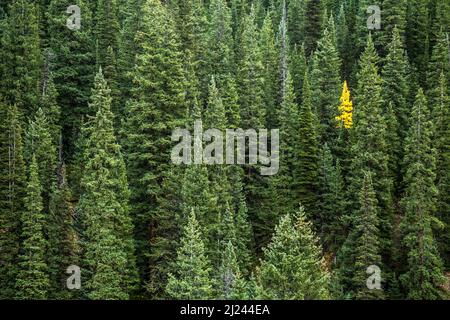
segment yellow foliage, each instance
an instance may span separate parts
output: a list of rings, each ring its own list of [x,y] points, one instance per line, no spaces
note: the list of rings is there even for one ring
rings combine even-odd
[[[350,92],[348,88],[347,82],[345,80],[344,84],[343,91],[342,95],[340,99],[341,103],[339,107],[339,113],[340,115],[336,117],[336,121],[342,122],[344,126],[344,128],[349,129],[352,127],[353,123],[353,104],[351,100]]]

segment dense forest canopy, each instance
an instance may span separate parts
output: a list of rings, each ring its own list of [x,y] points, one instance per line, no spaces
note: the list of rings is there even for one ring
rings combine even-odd
[[[0,0],[0,299],[431,299],[448,299],[450,271],[450,1],[444,0],[153,0]],[[242,129],[259,133],[259,144],[253,140],[237,150],[267,149],[280,166],[267,175],[249,154],[241,162],[208,164],[199,153],[217,136],[181,135],[192,143],[190,166],[173,162],[174,130],[192,134],[199,122],[203,133]],[[269,142],[263,145],[264,132],[269,133]]]

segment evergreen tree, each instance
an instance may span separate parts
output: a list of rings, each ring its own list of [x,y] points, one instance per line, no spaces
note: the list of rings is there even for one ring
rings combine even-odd
[[[208,259],[205,254],[205,249],[199,225],[195,216],[194,210],[192,210],[184,227],[183,234],[181,241],[181,246],[177,252],[177,258],[173,269],[176,270],[176,274],[169,274],[169,277],[166,289],[167,294],[172,298],[180,300],[182,299],[199,300],[207,299],[212,297],[212,285],[210,277],[211,269]]]
[[[58,104],[58,94],[53,80],[53,76],[50,74],[43,84],[43,90],[41,98],[41,108],[47,120],[50,133],[52,140],[53,145],[57,146],[59,144],[61,136],[61,109]]]
[[[321,249],[317,243],[318,241],[312,230],[312,224],[306,220],[305,211],[301,208],[299,212],[294,216],[288,214],[282,217],[276,229],[272,240],[268,247],[264,250],[264,259],[257,271],[256,276],[258,297],[264,299],[302,300],[321,299],[326,299],[328,295],[329,274],[325,269],[324,261],[321,255]]]
[[[233,41],[232,19],[231,10],[227,5],[227,1],[221,0],[211,0],[209,7],[209,22],[210,28],[207,36],[208,60],[209,69],[207,74],[211,76],[214,75],[220,90],[222,87],[222,83],[226,83],[226,78],[233,74],[235,63]],[[206,83],[205,89],[207,89],[208,83]],[[205,81],[209,82],[209,78]]]
[[[290,0],[287,4],[287,10],[288,30],[288,36],[293,46],[300,46],[304,41],[303,31],[304,23],[304,19],[301,18],[306,16],[304,15],[305,5],[306,1],[296,0]]]
[[[373,188],[371,173],[366,173],[359,196],[360,208],[355,218],[354,224],[354,229],[356,242],[355,255],[355,261],[354,265],[355,271],[353,280],[355,288],[355,298],[363,300],[378,299],[383,299],[383,291],[380,289],[368,289],[366,282],[368,276],[366,272],[367,268],[374,265],[381,268],[382,264],[379,251],[378,228],[378,207],[375,192]]]
[[[408,71],[408,63],[399,29],[394,27],[391,41],[388,46],[388,52],[382,72],[383,84],[382,96],[387,108],[385,108],[387,125],[387,140],[390,141],[389,167],[392,177],[396,183],[396,190],[398,190],[398,184],[400,181],[400,166],[403,156],[402,152],[403,148],[400,141],[404,141],[409,123],[410,108],[408,105],[409,80]]]
[[[405,177],[406,191],[402,203],[405,211],[405,215],[402,224],[403,244],[405,249],[407,261],[407,269],[400,278],[407,293],[407,299],[423,299],[430,300],[442,298],[442,286],[445,281],[443,270],[442,261],[439,255],[432,230],[432,223],[436,208],[436,188],[435,184],[436,156],[431,142],[433,129],[427,102],[422,89],[420,89],[416,97],[416,101],[412,111],[411,127],[406,142],[405,165],[407,169]]]
[[[322,37],[317,44],[317,49],[314,55],[312,63],[311,81],[312,95],[312,101],[313,105],[316,109],[315,111],[319,118],[321,126],[319,129],[320,139],[321,142],[327,142],[334,145],[337,137],[336,123],[335,119],[337,115],[337,108],[339,104],[339,100],[342,82],[340,78],[340,74],[341,62],[339,57],[339,53],[336,47],[336,37],[334,31],[334,22],[332,16],[329,20]]]
[[[2,33],[0,56],[1,63],[0,68],[1,82],[0,93],[9,104],[16,104],[23,114],[28,114],[33,112],[37,109],[39,93],[39,85],[42,63],[40,45],[39,31],[36,5],[23,0],[15,0],[9,5],[8,16],[5,23],[5,29]]]
[[[41,194],[42,190],[39,179],[37,160],[33,155],[29,169],[29,177],[26,191],[25,206],[21,218],[21,226],[22,230],[21,237],[23,240],[19,260],[19,270],[16,282],[16,294],[18,299],[43,299],[47,298],[49,283],[48,270],[45,258],[45,254],[47,249],[47,242],[44,235],[45,215],[43,211],[43,207]]]
[[[53,143],[48,121],[42,109],[39,109],[35,116],[34,121],[30,122],[26,135],[25,154],[28,161],[31,161],[31,157],[34,156],[38,164],[38,168],[39,180],[42,186],[43,205],[46,212],[48,211],[50,192],[51,187],[54,181],[56,170],[56,164],[57,156],[56,147]]]
[[[261,51],[264,79],[264,86],[263,90],[264,96],[264,105],[266,109],[265,113],[266,115],[266,122],[269,128],[274,128],[276,125],[277,111],[278,79],[277,77],[278,67],[277,63],[278,55],[277,49],[275,43],[275,37],[271,15],[268,13],[265,18],[260,33],[260,39],[259,44]]]
[[[118,84],[121,93],[120,100],[116,103],[122,108],[122,112],[120,115],[124,116],[126,114],[124,109],[127,101],[131,98],[131,90],[133,86],[133,79],[134,75],[133,70],[135,66],[136,56],[139,47],[135,41],[135,37],[140,28],[142,15],[141,14],[141,5],[146,2],[142,0],[121,0],[118,6],[119,12],[119,17],[121,17],[121,29],[119,37],[119,46],[117,56],[117,62]]]
[[[88,4],[83,0],[77,0],[74,4],[79,6],[81,13],[81,28],[78,30],[70,30],[67,26],[68,13],[66,13],[68,5],[66,1],[60,0],[51,0],[49,4],[46,16],[48,23],[49,48],[54,58],[50,69],[53,73],[56,89],[58,93],[58,103],[61,109],[61,116],[62,122],[64,143],[66,146],[65,151],[69,156],[70,161],[73,155],[76,138],[79,134],[83,117],[88,114],[88,103],[95,72],[93,61],[95,56],[95,42],[93,37],[92,24],[92,14]]]
[[[442,29],[438,35],[437,42],[433,49],[433,52],[430,60],[428,72],[427,77],[427,86],[429,89],[427,93],[430,98],[430,103],[432,108],[436,104],[439,99],[439,94],[434,94],[433,91],[437,89],[440,85],[440,77],[442,72],[446,78],[446,82],[449,83],[450,81],[450,69],[449,58],[448,58],[450,50],[449,47],[450,42],[449,39],[449,34],[444,33]]]
[[[96,23],[95,30],[96,44],[97,66],[101,66],[103,68],[107,68],[108,56],[112,55],[108,52],[110,47],[115,56],[118,50],[119,30],[120,27],[118,17],[117,0],[98,0],[96,7]],[[109,81],[108,77],[104,77]]]
[[[298,105],[302,105],[302,96],[303,82],[305,74],[308,69],[308,63],[305,54],[305,49],[304,45],[298,46],[295,44],[291,54],[291,61],[290,68],[293,80],[294,92],[296,92],[296,101]]]
[[[149,243],[159,236],[158,223],[155,210],[158,197],[171,196],[161,188],[165,176],[169,174],[172,167],[170,163],[170,139],[172,130],[178,127],[182,127],[187,113],[184,97],[185,84],[182,60],[178,39],[175,30],[175,26],[167,9],[158,0],[149,0],[144,3],[141,9],[142,19],[135,39],[138,52],[134,72],[132,98],[126,108],[126,121],[123,127],[123,144],[126,156],[127,166],[131,195],[131,213],[135,226],[135,238],[138,252],[140,252],[138,263],[141,276],[144,280],[148,275],[149,262],[146,258],[149,254]],[[155,261],[149,261],[152,266]]]
[[[450,147],[449,143],[450,127],[450,114],[448,106],[450,101],[447,89],[447,83],[442,72],[440,80],[440,85],[437,93],[440,98],[433,107],[433,121],[435,124],[434,141],[434,145],[437,151],[436,172],[436,185],[439,191],[437,203],[437,216],[444,224],[444,228],[438,233],[438,240],[440,244],[441,254],[447,266],[450,264],[449,227],[450,229],[450,201],[449,197],[450,193]]]
[[[229,241],[226,246],[224,251],[222,255],[222,260],[221,265],[218,272],[219,276],[218,282],[219,286],[218,292],[217,294],[219,299],[224,300],[241,300],[248,299],[247,292],[246,284],[241,274],[236,255],[234,247],[231,241]]]
[[[434,46],[439,33],[442,28],[445,33],[450,33],[450,5],[448,1],[442,0],[435,0],[430,2],[431,7],[432,7],[431,11],[430,18],[432,25],[432,34],[430,37],[430,47]]]
[[[232,166],[228,172],[229,182],[231,186],[231,194],[232,196],[231,209],[234,213],[234,223],[236,239],[235,249],[238,253],[237,258],[241,272],[244,277],[248,275],[253,265],[254,255],[254,245],[255,247],[253,229],[249,217],[245,194],[244,195],[243,176],[243,170],[237,166]]]
[[[0,101],[0,124],[1,128],[0,133],[0,223],[1,227],[0,238],[0,273],[0,298],[5,299],[10,299],[14,297],[15,280],[17,275],[17,266],[19,250],[19,218],[24,209],[24,201],[26,182],[25,164],[23,159],[22,134],[21,124],[19,112],[17,106],[8,106]]]
[[[134,250],[134,243],[132,237],[133,229],[128,206],[129,193],[124,163],[120,148],[116,141],[113,128],[113,115],[110,109],[111,105],[110,91],[100,69],[96,77],[95,86],[92,95],[90,107],[97,110],[97,114],[88,124],[88,138],[84,158],[86,162],[82,182],[83,193],[79,205],[82,212],[84,230],[83,241],[84,264],[87,270],[87,296],[92,299],[127,299],[132,291],[136,281]]]
[[[350,18],[348,16],[347,10],[344,9],[344,5],[341,5],[338,15],[337,14],[336,26],[337,34],[336,32],[337,42],[337,47],[339,51],[342,62],[341,75],[343,79],[350,80],[350,76],[355,63],[354,52],[352,45],[349,22],[350,22]]]
[[[315,51],[318,41],[322,35],[322,31],[324,27],[324,12],[326,11],[324,5],[324,1],[320,0],[305,0],[304,19],[304,24],[303,28],[304,34],[304,39],[306,55],[308,56]]]
[[[378,59],[371,37],[369,36],[366,49],[359,61],[360,70],[357,77],[358,79],[355,101],[354,126],[352,138],[352,147],[351,151],[352,155],[350,186],[350,190],[351,194],[356,194],[361,190],[365,172],[371,172],[373,175],[373,185],[377,198],[379,207],[380,235],[380,242],[382,249],[383,257],[389,257],[390,241],[393,214],[392,201],[392,182],[389,176],[388,159],[386,140],[387,135],[386,122],[383,114],[381,78],[378,73],[377,63]]]
[[[255,11],[253,7],[250,13],[243,18],[243,28],[240,47],[240,55],[238,64],[237,81],[237,85],[239,97],[239,103],[241,110],[241,124],[243,128],[259,128],[263,126],[265,121],[265,109],[263,103],[263,99],[264,95],[263,90],[264,81],[263,74],[263,68],[260,47],[259,49],[257,29],[255,21]]]
[[[409,58],[412,64],[417,68],[419,83],[423,87],[426,83],[426,74],[429,57],[429,29],[430,25],[429,20],[429,1],[417,0],[408,1],[407,12],[407,23],[406,46]]]
[[[370,11],[368,12],[369,7],[374,4],[369,0],[361,0],[353,2],[356,7],[355,29],[353,35],[352,41],[356,47],[356,57],[360,56],[360,55],[364,50],[369,36],[369,34],[377,48],[379,47],[379,40],[382,35],[382,30],[372,29],[368,28],[369,17],[374,13]],[[379,21],[381,25],[381,29],[383,26],[383,20]]]
[[[345,239],[343,239],[345,233],[343,220],[346,210],[345,187],[339,160],[335,164],[328,144],[324,144],[319,165],[320,173],[320,217],[321,225],[318,231],[321,239],[324,244],[324,247],[327,251],[336,252]]]
[[[382,25],[383,33],[381,37],[381,43],[385,48],[390,42],[394,41],[392,37],[398,37],[400,42],[404,43],[405,38],[407,13],[407,0],[384,0],[383,4],[382,19]],[[397,31],[393,32],[395,28]]]
[[[49,297],[53,299],[68,299],[74,297],[74,294],[65,289],[67,277],[65,270],[72,265],[79,265],[79,254],[80,252],[78,240],[78,234],[75,228],[75,210],[72,203],[73,199],[71,191],[68,185],[66,167],[62,159],[62,146],[60,146],[59,156],[60,156],[57,173],[57,180],[53,185],[50,199],[49,212],[47,219],[47,233],[49,246],[48,247],[47,260],[50,284]]]
[[[298,117],[298,142],[296,147],[298,154],[294,168],[294,179],[298,186],[296,199],[303,205],[312,218],[313,222],[317,221],[318,188],[319,164],[319,150],[317,128],[317,120],[312,108],[311,90],[309,86],[308,74],[306,73],[303,81],[302,98],[302,104],[299,109]]]
[[[283,147],[280,151],[279,159],[280,165],[280,169],[277,175],[273,177],[272,182],[275,186],[276,194],[276,203],[273,203],[273,209],[287,213],[295,210],[299,202],[299,185],[297,180],[298,176],[294,176],[297,169],[299,154],[302,150],[298,146],[299,142],[298,138],[300,129],[299,114],[299,109],[295,102],[295,95],[293,91],[291,78],[288,72],[286,86],[286,92],[279,112],[280,130],[280,139],[283,143]],[[267,224],[269,222],[265,221],[263,223]]]

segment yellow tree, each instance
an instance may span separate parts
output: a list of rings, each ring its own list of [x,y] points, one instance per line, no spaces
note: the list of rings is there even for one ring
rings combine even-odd
[[[343,123],[344,128],[349,129],[352,127],[353,123],[353,103],[351,100],[351,95],[346,81],[344,81],[343,91],[342,95],[340,99],[341,103],[339,107],[339,111],[340,115],[336,117],[337,122],[338,121]]]

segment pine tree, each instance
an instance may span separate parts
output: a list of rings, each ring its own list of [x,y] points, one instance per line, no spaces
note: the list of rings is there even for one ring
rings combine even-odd
[[[24,209],[24,205],[23,201],[25,196],[26,178],[25,166],[23,158],[22,135],[20,116],[17,106],[8,106],[0,101],[0,124],[1,128],[0,133],[0,223],[1,227],[0,238],[0,273],[0,298],[5,299],[12,299],[15,295],[14,290],[17,273],[17,266],[19,250],[19,218]]]
[[[235,249],[238,253],[237,258],[241,272],[244,277],[248,275],[253,265],[254,255],[254,249],[255,245],[253,229],[248,213],[248,209],[244,192],[243,177],[243,170],[238,166],[231,166],[228,171],[228,178],[231,188],[232,203],[230,204],[232,212],[234,212],[234,223],[236,239]]]
[[[305,73],[302,92],[302,104],[299,109],[298,116],[299,127],[298,130],[298,142],[296,147],[298,153],[294,167],[294,179],[298,187],[295,191],[297,193],[296,198],[305,208],[306,212],[312,217],[313,222],[316,222],[318,212],[317,207],[318,201],[319,151],[317,127],[317,120],[312,108],[311,90],[309,86],[308,74]]]
[[[374,265],[381,268],[382,264],[381,257],[379,252],[378,227],[378,207],[375,192],[373,188],[371,173],[366,173],[359,196],[360,207],[354,222],[355,224],[354,229],[356,246],[355,251],[354,276],[353,280],[355,288],[355,298],[360,300],[383,299],[383,291],[380,289],[368,289],[366,282],[368,276],[366,272],[367,268]]]
[[[50,133],[52,140],[53,145],[58,145],[60,141],[61,135],[61,109],[57,102],[58,98],[58,94],[53,80],[53,75],[50,74],[43,84],[43,89],[40,106],[47,120]]]
[[[449,43],[450,45],[449,34],[444,33],[442,29],[438,35],[437,42],[433,49],[433,52],[430,60],[427,77],[427,87],[428,89],[427,94],[430,98],[430,104],[432,108],[435,105],[439,99],[439,94],[434,94],[433,91],[440,86],[440,77],[442,72],[446,78],[446,82],[449,83],[450,81],[450,69],[448,57],[449,55]]]
[[[383,98],[386,103],[391,102],[395,113],[399,123],[399,129],[398,134],[401,138],[403,140],[406,135],[406,131],[409,125],[408,120],[410,112],[407,103],[408,92],[409,88],[408,83],[408,63],[399,28],[394,27],[391,38],[393,39],[388,45],[388,52],[382,72],[383,82]]]
[[[266,109],[265,113],[266,115],[266,122],[269,128],[275,128],[277,121],[276,122],[277,114],[276,110],[277,105],[278,85],[278,79],[277,77],[278,67],[277,63],[278,55],[277,49],[275,43],[275,37],[271,15],[268,13],[265,18],[259,36],[259,44],[261,52],[262,61],[264,78],[264,87],[263,91],[264,95],[264,105]]]
[[[361,190],[364,177],[364,173],[370,171],[373,175],[373,185],[377,198],[379,207],[380,235],[380,241],[382,248],[383,257],[389,256],[390,244],[390,232],[392,224],[393,213],[392,202],[392,182],[389,176],[388,159],[386,140],[387,135],[386,123],[383,114],[381,92],[382,94],[381,79],[378,73],[377,63],[378,59],[371,37],[369,36],[366,49],[359,61],[360,69],[357,77],[358,79],[355,101],[354,126],[352,138],[352,147],[351,151],[353,159],[350,168],[351,172],[350,185],[350,190],[351,194],[356,194]]]
[[[141,25],[141,5],[145,2],[141,0],[121,0],[118,6],[119,10],[119,17],[121,17],[121,31],[119,37],[119,46],[117,56],[117,63],[118,83],[121,93],[120,99],[117,103],[121,108],[125,108],[126,103],[131,97],[131,90],[133,86],[133,79],[134,75],[133,70],[135,66],[135,59],[138,52],[138,47],[135,41],[135,37]],[[125,110],[122,109],[121,115],[125,115]]]
[[[242,25],[242,33],[240,38],[240,42],[239,58],[237,62],[237,78],[236,82],[238,90],[241,120],[240,128],[255,130],[266,127],[266,108],[271,106],[264,106],[265,93],[264,91],[266,71],[262,61],[262,53],[258,39],[259,33],[256,24],[256,17],[255,8],[251,7],[250,12],[244,15]],[[267,204],[267,178],[261,176],[258,168],[253,165],[246,165],[244,168],[244,183],[245,193],[248,200],[247,205],[249,218],[257,220],[268,211],[264,208]],[[255,226],[255,232],[259,233],[259,226]],[[251,145],[245,148],[247,152]]]
[[[294,216],[288,214],[282,217],[276,229],[272,240],[268,247],[264,250],[264,259],[261,264],[256,273],[257,291],[259,298],[266,299],[300,300],[325,299],[328,297],[328,290],[329,276],[325,268],[323,259],[321,256],[321,249],[317,243],[318,241],[312,230],[312,224],[306,220],[305,211],[301,208],[299,212]]]
[[[426,74],[429,57],[429,29],[430,25],[429,20],[429,12],[428,7],[429,1],[417,0],[408,1],[407,14],[407,22],[406,45],[407,50],[410,61],[417,69],[419,84],[423,87],[426,83]]]
[[[210,277],[211,269],[208,259],[205,254],[205,248],[199,226],[193,209],[187,220],[183,230],[183,235],[181,239],[181,246],[177,252],[177,258],[173,269],[176,270],[176,274],[169,274],[169,278],[166,289],[167,295],[174,299],[204,300],[212,297],[212,285]]]
[[[48,121],[42,109],[39,109],[36,114],[34,120],[30,122],[26,135],[25,146],[25,156],[28,161],[31,161],[31,157],[34,156],[38,164],[38,168],[39,180],[42,186],[43,205],[46,213],[48,210],[51,186],[52,186],[55,178],[57,154],[56,147],[53,142]]]
[[[405,177],[406,185],[406,191],[402,203],[405,211],[405,215],[402,224],[403,244],[405,248],[407,257],[407,269],[400,278],[407,293],[407,299],[421,299],[430,300],[442,298],[442,286],[445,281],[443,270],[442,261],[439,255],[432,230],[432,223],[436,208],[436,188],[435,183],[436,157],[435,150],[432,146],[432,136],[433,128],[427,103],[423,90],[419,89],[413,109],[410,130],[406,142],[405,165],[407,169]]]
[[[340,74],[341,62],[339,57],[339,53],[336,47],[336,37],[334,31],[334,22],[332,16],[329,20],[322,37],[317,44],[317,49],[314,55],[312,63],[311,81],[312,95],[312,102],[320,121],[321,127],[319,131],[321,142],[327,142],[333,145],[337,137],[336,123],[335,118],[337,115],[337,108],[339,104],[339,100],[342,82],[340,78]]]
[[[97,0],[96,11],[95,17],[96,21],[95,31],[96,43],[97,65],[105,69],[107,65],[108,56],[110,56],[109,49],[111,47],[113,53],[116,54],[118,50],[119,30],[120,27],[118,17],[117,0]],[[108,77],[105,74],[105,78],[109,81]]]
[[[348,17],[348,10],[344,9],[344,5],[341,5],[338,15],[337,14],[336,26],[337,34],[336,32],[337,42],[338,48],[342,62],[341,75],[343,79],[350,80],[350,76],[355,62],[354,54],[355,55],[352,45],[350,29],[349,23],[350,21],[350,17]]]
[[[208,23],[203,0],[186,1],[176,0],[174,4],[175,18],[180,36],[181,44],[183,50],[185,54],[185,58],[190,58],[193,65],[194,72],[199,79],[201,85],[201,96],[203,99],[206,95],[208,77],[206,73],[207,67],[206,63],[207,59],[207,39]]]
[[[298,137],[300,134],[299,108],[295,103],[295,95],[293,91],[290,73],[287,73],[286,93],[283,99],[279,113],[280,129],[280,141],[282,141],[284,146],[280,151],[279,159],[280,165],[280,169],[277,175],[273,177],[272,182],[275,186],[276,194],[276,203],[273,203],[273,209],[287,213],[295,210],[298,205],[299,187],[298,181],[295,179],[299,177],[294,175],[297,169],[299,154],[302,150],[298,146],[299,142]],[[275,224],[275,221],[270,222]],[[267,224],[268,222],[262,222]]]
[[[222,255],[222,261],[218,273],[219,274],[217,295],[219,299],[224,300],[243,300],[248,299],[246,284],[242,277],[238,263],[237,258],[234,246],[230,240],[226,245],[225,249]]]
[[[263,75],[263,69],[261,53],[258,41],[257,27],[255,21],[255,11],[253,7],[250,13],[243,18],[243,29],[241,37],[240,51],[240,55],[238,63],[237,81],[237,85],[239,97],[239,103],[241,110],[241,124],[243,128],[259,128],[263,126],[265,121],[265,109],[263,103],[264,92],[263,91],[264,80]]]
[[[187,110],[184,98],[185,83],[181,53],[177,36],[175,32],[175,26],[167,9],[158,0],[147,0],[141,8],[142,19],[135,39],[138,52],[134,73],[132,97],[126,108],[126,121],[123,127],[123,144],[126,156],[127,166],[131,195],[130,201],[131,211],[135,226],[135,238],[139,257],[138,264],[142,278],[147,277],[149,262],[146,258],[149,253],[149,243],[159,236],[158,224],[155,209],[159,197],[171,196],[161,188],[165,175],[171,172],[170,152],[171,144],[170,139],[172,130],[178,127],[183,127],[183,123],[186,119]],[[151,266],[157,262],[150,261]]]
[[[448,1],[442,0],[435,0],[430,3],[431,7],[430,20],[432,24],[432,34],[430,37],[430,47],[433,47],[435,44],[441,29],[446,33],[450,33],[450,5]]]
[[[303,83],[305,73],[308,69],[308,62],[305,55],[305,49],[304,45],[299,46],[295,45],[294,46],[291,53],[291,59],[290,68],[293,80],[294,92],[296,92],[296,101],[298,105],[302,105],[302,99],[303,93],[302,95]]]
[[[3,34],[1,41],[0,59],[2,63],[0,67],[1,83],[0,93],[9,104],[16,104],[20,111],[24,114],[28,114],[33,112],[37,109],[39,93],[39,85],[42,63],[40,45],[39,31],[36,5],[23,0],[15,0],[10,4]]]
[[[308,56],[315,51],[319,40],[322,34],[324,19],[324,12],[326,11],[324,7],[324,1],[320,0],[306,0],[305,4],[304,15],[304,24],[303,29],[304,33],[304,39],[306,55]]]
[[[434,144],[437,152],[436,171],[436,185],[439,191],[437,203],[437,216],[444,224],[444,229],[439,231],[438,240],[440,244],[441,254],[447,266],[450,264],[449,232],[450,224],[450,201],[449,197],[450,193],[450,147],[449,143],[450,127],[450,114],[448,106],[450,102],[447,84],[444,74],[442,72],[439,87],[436,93],[439,97],[437,104],[433,105],[433,122],[435,123]]]
[[[343,218],[346,213],[345,187],[339,160],[338,158],[335,163],[328,144],[324,143],[319,165],[320,173],[319,179],[320,183],[320,216],[321,226],[319,230],[319,235],[324,245],[324,249],[331,252],[336,252],[336,249],[340,247],[345,239],[344,224]]]
[[[79,205],[82,213],[84,230],[83,239],[84,264],[88,272],[87,286],[87,296],[92,299],[127,299],[132,291],[136,281],[134,250],[134,243],[132,237],[133,228],[129,212],[128,203],[129,193],[124,163],[120,148],[114,135],[113,122],[113,115],[110,109],[111,105],[110,91],[100,69],[96,77],[95,85],[92,95],[90,108],[97,110],[97,114],[88,124],[88,138],[84,158],[86,163],[82,180],[83,193]]]
[[[385,115],[386,129],[388,145],[387,144],[388,165],[389,171],[389,175],[393,183],[393,196],[398,195],[401,191],[401,160],[403,156],[402,152],[403,146],[398,133],[399,129],[399,125],[392,102],[389,102]]]
[[[218,195],[214,193],[209,179],[208,168],[203,165],[193,165],[186,168],[183,181],[181,193],[181,207],[182,213],[179,219],[178,226],[184,224],[190,214],[192,209],[194,209],[196,213],[196,218],[199,223],[201,232],[202,232],[205,246],[205,251],[210,257],[217,248],[217,231],[219,220],[217,204],[218,202]]]
[[[234,212],[231,206],[233,200],[231,186],[228,180],[228,169],[225,165],[217,164],[208,168],[208,172],[210,183],[210,188],[211,192],[216,198],[216,208],[209,211],[209,223],[206,223],[206,231],[204,234],[208,241],[208,254],[213,266],[218,266],[220,263],[221,255],[224,248],[220,245],[216,245],[221,242],[221,238],[227,231],[225,229],[234,227],[234,220],[230,218],[225,226],[222,220],[224,215],[228,214],[234,217]],[[205,129],[217,129],[223,132],[227,129],[227,122],[225,110],[222,100],[213,78],[210,83],[208,104],[206,109],[204,118],[205,124]]]
[[[71,30],[67,27],[66,22],[68,16],[66,12],[68,5],[66,1],[60,0],[51,0],[46,13],[46,18],[48,22],[49,49],[50,49],[54,58],[50,69],[53,73],[56,89],[58,93],[58,103],[61,109],[61,116],[62,122],[64,143],[66,146],[65,150],[71,161],[74,151],[75,142],[81,128],[82,118],[88,114],[88,102],[94,78],[95,71],[93,61],[95,57],[95,43],[92,30],[92,14],[88,4],[83,0],[79,0],[75,3],[80,7],[81,13],[81,30]]]
[[[410,109],[408,105],[408,99],[409,89],[408,62],[399,29],[394,27],[391,38],[392,40],[388,46],[388,52],[382,72],[383,86],[382,96],[387,108],[385,110],[386,116],[388,140],[391,151],[389,154],[389,165],[390,173],[395,182],[395,188],[398,194],[400,179],[400,166],[403,156],[401,141],[404,141],[409,123],[408,121],[410,113]]]
[[[209,31],[207,36],[208,60],[208,73],[209,77],[214,75],[219,89],[222,89],[222,83],[225,83],[225,78],[234,72],[235,64],[235,59],[234,54],[232,22],[231,10],[227,5],[227,1],[221,0],[211,0],[209,7],[210,16],[209,21]],[[203,81],[208,81],[205,85],[206,90],[208,86],[209,78]]]
[[[303,29],[304,20],[300,18],[305,16],[303,12],[305,9],[305,1],[297,0],[289,0],[287,6],[287,17],[288,23],[288,35],[292,45],[295,46],[300,46],[304,42]]]
[[[79,265],[79,256],[80,252],[78,235],[75,229],[75,210],[72,203],[73,199],[68,183],[65,165],[61,158],[58,167],[58,180],[53,184],[47,221],[47,230],[49,247],[48,248],[47,259],[50,284],[49,297],[53,299],[69,299],[75,296],[74,294],[64,289],[67,278],[65,271],[70,265]]]
[[[382,24],[383,34],[381,37],[381,43],[385,48],[389,43],[393,41],[393,36],[399,36],[401,42],[403,43],[405,39],[407,12],[407,0],[385,0],[383,3],[382,20]],[[394,29],[397,29],[398,35],[394,31]]]
[[[374,4],[369,0],[361,0],[353,2],[356,7],[356,15],[355,24],[352,42],[356,47],[356,57],[360,56],[360,55],[364,50],[369,37],[369,34],[377,48],[379,48],[379,40],[382,35],[382,30],[372,29],[371,31],[368,27],[368,20],[372,13],[368,12],[368,7]],[[383,16],[379,22],[381,23],[381,29],[383,26]]]
[[[43,299],[47,298],[49,286],[49,279],[45,255],[47,248],[47,242],[44,235],[45,215],[43,211],[43,207],[41,194],[42,190],[39,179],[37,161],[33,155],[29,169],[29,177],[26,190],[25,207],[21,217],[21,226],[22,230],[21,237],[23,240],[19,260],[19,270],[16,283],[16,294],[18,299]]]

